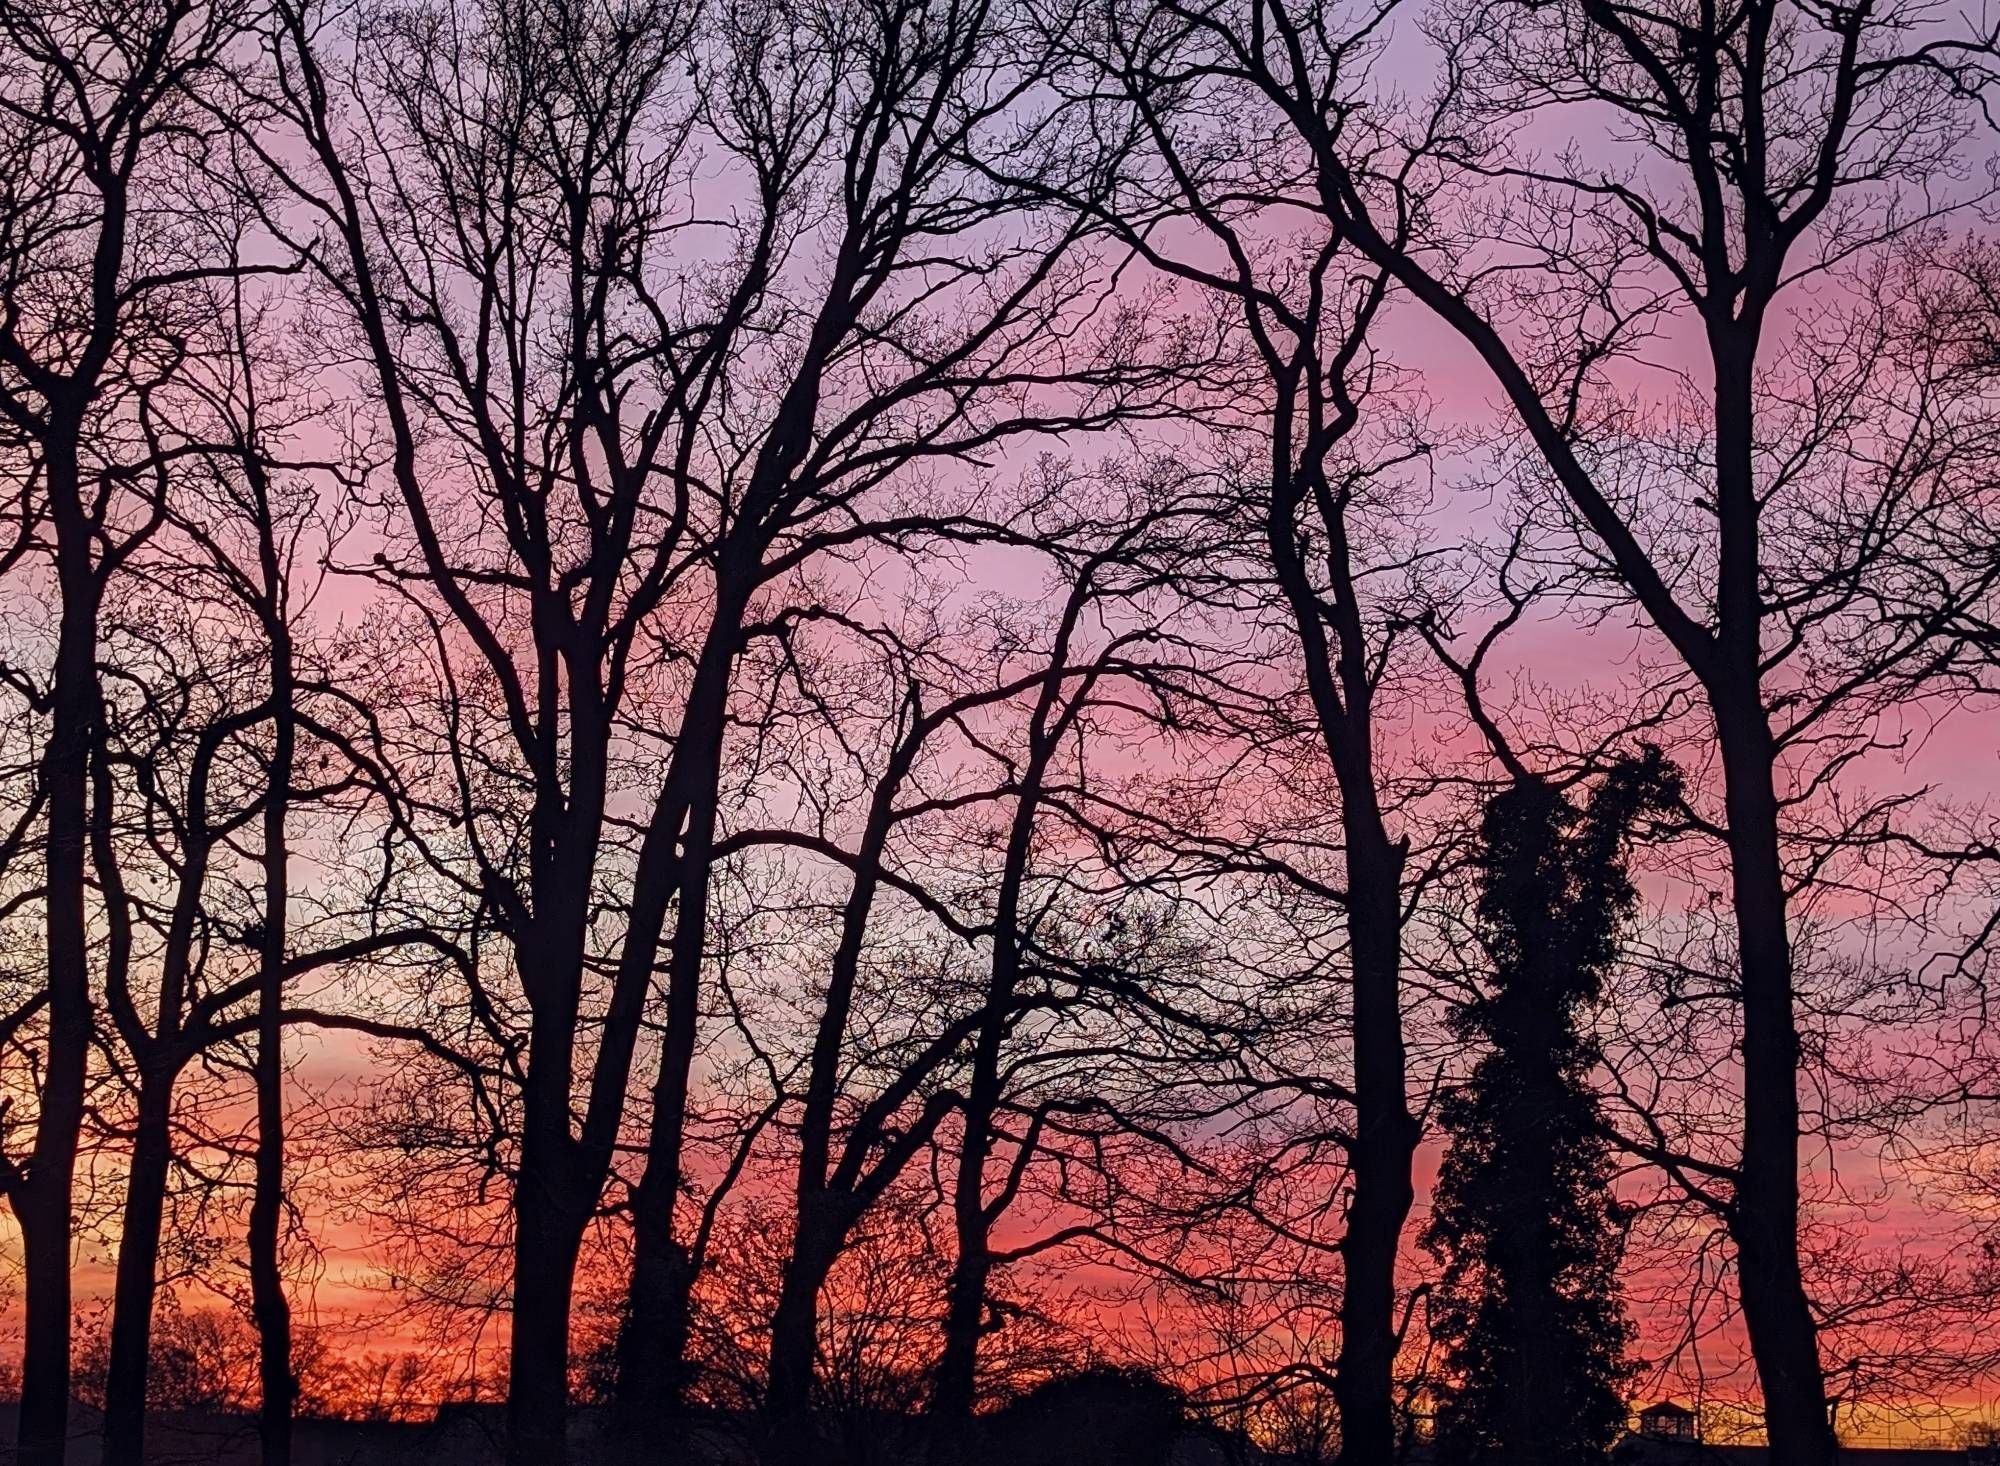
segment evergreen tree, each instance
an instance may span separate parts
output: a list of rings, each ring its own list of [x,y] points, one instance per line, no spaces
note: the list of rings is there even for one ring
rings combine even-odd
[[[1656,749],[1614,765],[1584,809],[1547,781],[1525,776],[1488,801],[1476,857],[1478,926],[1492,970],[1487,991],[1453,1015],[1458,1036],[1485,1050],[1466,1082],[1443,1102],[1440,1118],[1450,1139],[1423,1242],[1443,1264],[1433,1324],[1450,1382],[1436,1419],[1441,1459],[1546,1466],[1599,1461],[1624,1426],[1625,1351],[1629,1330],[1616,1279],[1622,1238],[1610,1189],[1612,1166],[1588,1080],[1600,1052],[1579,1026],[1580,1014],[1598,998],[1636,899],[1623,859],[1628,836],[1640,816],[1673,800],[1678,781]]]

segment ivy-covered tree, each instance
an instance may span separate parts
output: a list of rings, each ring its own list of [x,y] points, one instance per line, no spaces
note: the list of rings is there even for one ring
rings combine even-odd
[[[1486,804],[1476,856],[1478,930],[1490,968],[1484,992],[1453,1015],[1459,1036],[1484,1051],[1463,1086],[1446,1097],[1440,1116],[1449,1140],[1424,1241],[1443,1267],[1433,1320],[1448,1380],[1436,1421],[1441,1459],[1553,1466],[1600,1461],[1623,1427],[1628,1327],[1616,1277],[1622,1238],[1611,1189],[1612,1163],[1588,1080],[1599,1052],[1578,1021],[1600,992],[1637,898],[1624,861],[1629,834],[1643,814],[1672,802],[1677,792],[1676,772],[1654,749],[1613,765],[1584,807],[1548,780],[1522,775]]]

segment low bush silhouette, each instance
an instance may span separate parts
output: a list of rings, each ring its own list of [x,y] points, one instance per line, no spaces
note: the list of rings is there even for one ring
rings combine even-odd
[[[1111,1466],[1159,1466],[1189,1422],[1186,1400],[1182,1392],[1140,1369],[1092,1368],[1051,1379],[991,1416],[974,1458],[984,1466],[1056,1466],[1085,1461]]]

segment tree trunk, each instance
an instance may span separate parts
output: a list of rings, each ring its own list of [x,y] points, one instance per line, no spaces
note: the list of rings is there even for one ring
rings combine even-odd
[[[1762,1391],[1773,1466],[1831,1466],[1837,1450],[1827,1406],[1815,1322],[1803,1283],[1799,1257],[1799,1047],[1775,778],[1777,756],[1762,689],[1761,514],[1755,470],[1755,368],[1762,314],[1747,302],[1740,319],[1712,326],[1718,538],[1718,663],[1706,685],[1722,757],[1742,1000],[1743,1112],[1738,1184],[1726,1221],[1736,1246],[1743,1306]]]
[[[678,1413],[685,1396],[685,1360],[691,1323],[693,1263],[688,1251],[671,1233],[671,1207],[651,1198],[643,1208],[635,1201],[634,1259],[627,1314],[619,1345],[619,1409],[621,1427],[634,1436],[644,1434]],[[650,1388],[640,1388],[638,1381],[650,1381]],[[662,1222],[668,1223],[664,1235],[658,1231]]]
[[[1798,1243],[1800,1217],[1798,1073],[1799,1043],[1794,1014],[1793,977],[1773,778],[1774,753],[1763,709],[1752,695],[1723,695],[1715,707],[1725,770],[1733,903],[1738,932],[1743,1004],[1743,1122],[1739,1184],[1726,1221],[1737,1250],[1743,1308],[1762,1389],[1772,1466],[1832,1466],[1837,1446],[1827,1406],[1815,1321],[1803,1282]]]
[[[952,1195],[956,1258],[949,1286],[942,1353],[934,1377],[932,1460],[939,1462],[958,1450],[976,1399],[978,1353],[993,1262],[991,1232],[1006,1196],[989,1206],[985,1189],[987,1165],[993,1150],[993,1121],[1003,1099],[1002,1051],[1021,974],[1021,897],[1029,866],[1044,782],[1056,745],[1069,723],[1068,714],[1054,718],[1061,682],[1053,678],[1041,689],[1031,723],[1029,759],[1024,767],[996,898],[985,1014],[978,1032],[963,1113],[963,1130]],[[1051,662],[1059,666],[1068,656],[1071,635],[1083,603],[1079,588],[1071,593]]]
[[[992,1120],[1001,1096],[999,1065],[1003,1018],[999,1007],[1011,996],[1017,964],[1012,957],[1012,909],[1007,910],[1008,960],[995,962],[997,978],[987,997],[994,1008],[980,1034],[964,1112],[964,1131],[952,1189],[956,1257],[948,1293],[943,1348],[936,1374],[933,1408],[939,1427],[934,1437],[933,1459],[958,1450],[957,1441],[972,1413],[976,1396],[977,1362],[992,1264],[990,1236],[992,1218],[985,1198],[985,1173],[992,1146]]]
[[[290,648],[282,627],[274,627],[272,657],[273,748],[264,816],[263,942],[260,957],[255,1074],[257,1125],[254,1189],[249,1234],[253,1313],[259,1337],[260,1397],[259,1428],[263,1466],[289,1466],[291,1455],[291,1414],[297,1385],[292,1366],[291,1318],[281,1270],[280,1243],[284,1181],[283,1045],[283,975],[287,940],[288,858],[286,824],[295,735],[291,707]]]
[[[104,1466],[139,1466],[143,1459],[152,1321],[157,1289],[158,1254],[171,1153],[170,1119],[174,1069],[151,1066],[141,1073],[134,1141],[128,1172],[116,1262],[105,1403],[103,1450]]]
[[[42,769],[48,804],[45,911],[49,998],[45,1067],[37,1101],[36,1135],[15,1207],[23,1235],[25,1328],[18,1440],[21,1466],[60,1466],[66,1451],[70,1389],[72,1191],[83,1118],[89,1047],[93,1024],[87,949],[87,767],[98,715],[95,659],[98,623],[98,584],[89,549],[91,528],[81,507],[74,434],[50,439],[45,468],[55,533],[61,624],[53,678],[52,733]]]
[[[976,1397],[978,1351],[984,1323],[987,1288],[992,1267],[983,1205],[974,1221],[955,1206],[957,1257],[949,1285],[942,1350],[936,1372],[932,1409],[939,1426],[939,1440],[948,1440],[971,1416]]]
[[[655,1082],[646,1163],[633,1199],[634,1256],[617,1382],[618,1408],[626,1430],[649,1431],[678,1413],[685,1384],[684,1358],[690,1323],[695,1260],[675,1234],[675,1210],[681,1187],[687,1108],[700,1011],[699,996],[705,946],[710,862],[717,819],[724,722],[744,597],[735,590],[720,598],[684,712],[685,744],[670,775],[679,785],[686,812],[668,980],[667,1020]],[[649,952],[657,943],[659,926],[628,938],[645,941]]]
[[[579,945],[568,925],[525,933],[516,947],[516,961],[527,989],[545,994],[533,1017],[524,1092],[522,1145],[513,1203],[515,1234],[509,1363],[507,1460],[510,1466],[566,1466],[569,1341],[574,1276],[583,1236],[597,1194],[579,1184],[576,1146],[571,1133],[577,984],[570,979]]]
[[[1355,1094],[1355,1135],[1349,1158],[1352,1192],[1341,1249],[1343,1264],[1341,1333],[1333,1392],[1341,1420],[1342,1466],[1386,1466],[1394,1454],[1395,1277],[1401,1235],[1413,1201],[1412,1165],[1418,1126],[1408,1109],[1405,1048],[1400,1015],[1400,853],[1387,839],[1373,810],[1372,788],[1366,806],[1355,808],[1349,824],[1373,825],[1368,829],[1350,829],[1348,837],[1348,928],[1353,967]]]
[[[694,1259],[675,1234],[675,1210],[680,1190],[686,1111],[698,1012],[696,979],[677,970],[670,974],[667,1024],[655,1086],[646,1164],[633,1197],[633,1257],[627,1316],[620,1344],[618,1406],[622,1426],[629,1432],[652,1431],[678,1413],[685,1383],[683,1366],[691,1303]],[[692,916],[687,884],[683,885],[675,951],[686,933],[705,924],[705,912]],[[706,866],[696,879],[706,889]]]
[[[1394,1452],[1395,1277],[1402,1231],[1414,1198],[1412,1167],[1419,1127],[1409,1108],[1400,1003],[1403,847],[1388,834],[1374,777],[1371,651],[1354,579],[1344,514],[1318,511],[1334,593],[1325,602],[1307,576],[1293,520],[1301,507],[1322,497],[1304,491],[1323,470],[1317,461],[1295,469],[1291,462],[1293,385],[1280,373],[1273,436],[1273,485],[1267,532],[1272,561],[1300,637],[1308,686],[1340,795],[1347,884],[1345,919],[1352,973],[1355,1132],[1347,1155],[1352,1192],[1342,1240],[1343,1290],[1334,1393],[1341,1426],[1342,1466],[1385,1466]]]
[[[22,1396],[18,1429],[18,1458],[22,1466],[63,1466],[68,1430],[70,1319],[70,1244],[68,1195],[46,1181],[24,1198],[17,1213],[22,1229],[27,1316],[24,1332]]]
[[[767,1426],[767,1466],[809,1466],[815,1457],[815,1433],[812,1409],[818,1339],[818,1298],[846,1235],[846,1221],[828,1199],[822,1199],[800,1206],[799,1229],[784,1270],[779,1299],[774,1313],[765,1410]]]
[[[1549,1407],[1552,1401],[1569,1401],[1567,1374],[1553,1348],[1563,1333],[1552,1309],[1557,1287],[1555,1208],[1569,1183],[1558,1169],[1549,1126],[1563,1111],[1565,1082],[1554,1056],[1563,1034],[1556,1020],[1562,998],[1546,979],[1546,969],[1529,968],[1521,991],[1501,997],[1530,1010],[1503,1050],[1516,1088],[1498,1119],[1499,1145],[1511,1159],[1517,1184],[1504,1187],[1498,1201],[1499,1232],[1490,1241],[1498,1279],[1488,1282],[1488,1296],[1504,1291],[1506,1324],[1515,1331],[1513,1373],[1497,1425],[1500,1466],[1558,1466],[1578,1459],[1569,1442],[1570,1422]]]
[[[565,1204],[560,1177],[547,1174],[547,1168],[531,1163],[525,1148],[516,1208],[513,1304],[509,1359],[507,1466],[564,1466],[567,1456],[569,1335],[574,1279],[585,1219],[578,1208]]]

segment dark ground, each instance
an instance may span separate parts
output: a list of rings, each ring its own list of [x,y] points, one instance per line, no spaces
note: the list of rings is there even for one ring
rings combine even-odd
[[[1189,1426],[1174,1399],[1064,1380],[977,1422],[951,1466],[1278,1466],[1272,1459],[1236,1440]],[[500,1406],[447,1407],[432,1421],[419,1423],[297,1422],[294,1437],[294,1466],[499,1466],[504,1415]],[[656,1439],[635,1446],[617,1440],[606,1411],[578,1411],[571,1433],[574,1466],[696,1466],[756,1466],[754,1419],[709,1414],[688,1420],[685,1439],[666,1451]],[[149,1428],[148,1460],[160,1466],[258,1466],[255,1420],[241,1416],[180,1414],[156,1416]],[[906,1417],[883,1417],[829,1430],[823,1466],[929,1466],[922,1425]],[[69,1466],[98,1466],[98,1413],[80,1406],[74,1413]],[[16,1407],[0,1405],[0,1466],[12,1462]]]

